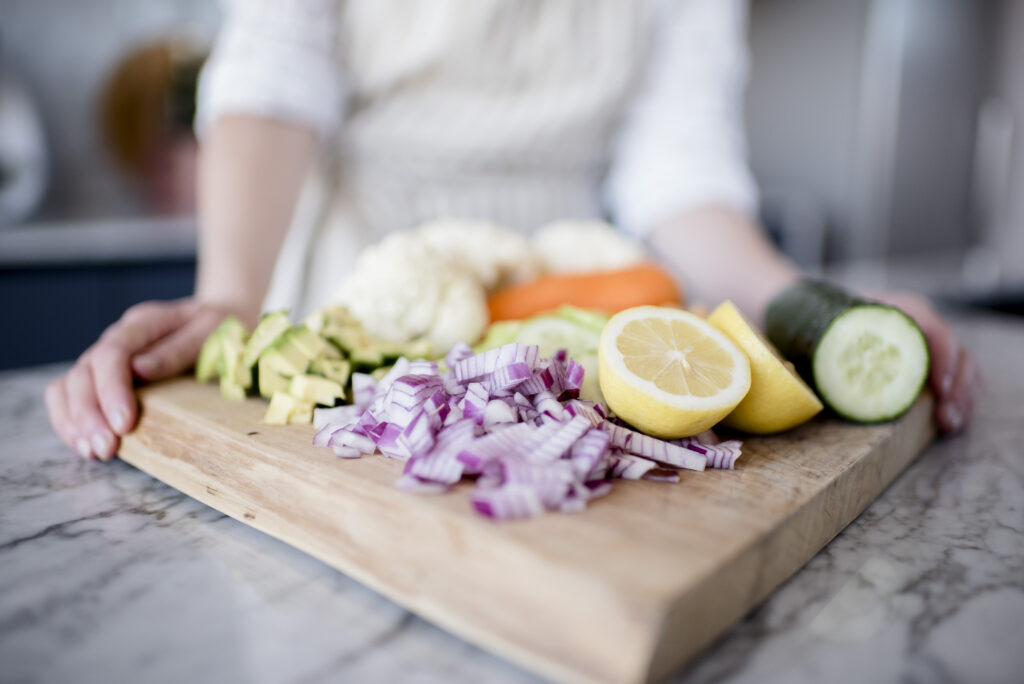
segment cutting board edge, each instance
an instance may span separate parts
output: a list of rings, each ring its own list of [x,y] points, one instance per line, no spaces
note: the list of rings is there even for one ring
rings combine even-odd
[[[618,653],[630,662],[616,662],[613,677],[600,677],[595,663],[586,658],[557,658],[558,653],[544,652],[517,642],[514,634],[472,624],[472,613],[452,612],[394,584],[394,577],[377,578],[371,570],[337,552],[323,551],[275,525],[275,515],[247,515],[244,497],[233,496],[231,488],[214,488],[185,473],[173,473],[177,460],[155,449],[150,449],[134,434],[125,439],[124,460],[198,500],[234,518],[319,559],[440,627],[527,669],[559,681],[584,682],[610,681],[633,682],[658,679],[679,668],[720,636],[740,617],[756,607],[770,592],[798,570],[850,522],[915,458],[932,434],[927,419],[931,409],[931,401],[925,398],[901,420],[893,434],[883,439],[879,448],[887,454],[898,439],[920,438],[895,471],[880,474],[868,495],[862,495],[852,514],[835,519],[834,530],[807,543],[796,565],[789,562],[772,576],[739,578],[741,600],[725,612],[720,611],[715,627],[689,643],[685,649],[678,648],[679,616],[700,613],[700,597],[730,595],[705,589],[665,595],[666,602],[658,607],[624,600],[608,614],[630,622],[636,631],[636,643]],[[775,531],[760,535],[753,545],[726,559],[729,567],[743,566],[743,557],[753,557],[755,567],[757,559],[770,554]],[[873,458],[857,462],[840,477],[852,477],[851,473],[864,472],[882,458],[877,452]],[[835,480],[811,499],[818,505],[837,489]],[[236,435],[229,435],[232,445],[252,450],[259,447]],[[166,407],[178,422],[189,417],[177,407]],[[204,417],[200,422],[208,429],[225,426]],[[216,473],[204,472],[205,477],[216,485]],[[788,522],[798,514],[792,514],[778,524],[786,528]],[[175,437],[173,429],[163,426],[168,436]],[[540,567],[539,556],[528,560]],[[295,523],[279,519],[286,528]],[[555,568],[561,574],[573,568]],[[925,433],[921,433],[922,416],[925,422]]]
[[[758,538],[757,542],[722,564],[735,574],[746,567],[759,568],[752,576],[735,578],[724,572],[708,577],[705,582],[679,595],[667,609],[649,662],[650,668],[641,681],[657,682],[677,673],[695,657],[717,641],[738,621],[755,610],[779,587],[798,572],[878,498],[920,455],[935,438],[936,430],[932,416],[935,400],[926,392],[908,413],[899,419],[903,428],[888,437],[866,458],[857,461],[803,506],[790,514],[771,531]],[[793,547],[786,537],[793,536],[793,531],[813,527],[813,522],[824,518],[834,521],[815,536],[803,536],[798,562],[786,561],[762,571],[765,559],[771,561]],[[840,482],[873,472],[877,474],[870,488],[860,488],[860,495],[844,503],[838,495],[844,490]],[[698,638],[686,641],[693,615],[710,615],[718,624]],[[722,596],[745,596],[722,611]],[[672,646],[680,640],[688,644],[683,650]]]
[[[481,629],[462,611],[437,606],[420,592],[407,591],[389,577],[379,577],[359,561],[334,550],[317,535],[295,533],[296,521],[264,513],[250,514],[251,502],[233,495],[237,488],[216,479],[215,473],[202,469],[206,462],[173,457],[150,447],[147,441],[168,439],[184,416],[159,404],[144,409],[139,427],[123,439],[120,457],[123,461],[208,506],[316,558],[424,619],[478,646],[529,670],[557,681],[587,683],[611,681],[634,682],[646,666],[646,658],[656,638],[661,612],[649,606],[639,605],[629,597],[614,598],[613,586],[592,577],[604,600],[618,620],[632,623],[637,643],[623,659],[597,664],[594,658],[577,657],[569,660],[539,651],[533,646],[521,644],[521,636],[491,626]],[[530,554],[527,563],[536,565],[538,574],[578,575],[579,569],[572,566],[550,566],[550,559]],[[242,438],[232,441],[242,451],[256,448]],[[594,670],[613,671],[619,672],[610,679],[596,675]],[[517,542],[497,539],[504,545],[522,551]],[[638,623],[637,612],[643,613]]]

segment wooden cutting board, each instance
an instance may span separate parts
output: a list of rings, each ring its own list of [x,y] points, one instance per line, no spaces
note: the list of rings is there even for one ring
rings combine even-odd
[[[341,461],[327,449],[312,447],[313,426],[262,426],[263,401],[230,402],[221,398],[216,387],[181,378],[141,390],[142,416],[139,427],[122,441],[121,458],[182,492],[318,558],[443,628],[543,675],[561,681],[636,682],[662,678],[701,651],[803,565],[880,494],[933,437],[930,397],[924,396],[906,416],[893,423],[865,428],[822,417],[784,436],[747,440],[736,471],[683,472],[680,484],[617,481],[613,492],[579,514],[550,514],[526,521],[497,524],[471,510],[466,484],[443,496],[412,496],[393,487],[403,465],[380,455]]]

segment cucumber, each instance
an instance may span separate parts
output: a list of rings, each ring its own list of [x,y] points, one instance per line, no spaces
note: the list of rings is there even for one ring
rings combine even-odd
[[[557,312],[558,316],[583,327],[588,328],[600,334],[604,327],[610,319],[610,315],[600,311],[582,308],[570,305],[563,305]]]
[[[813,281],[803,281],[783,292],[772,301],[766,313],[766,335],[784,356],[792,361],[803,377],[814,386],[821,399],[838,415],[856,422],[873,423],[891,420],[903,414],[914,404],[923,387],[929,373],[930,357],[925,336],[913,319],[895,307],[859,298],[834,285]]]
[[[540,356],[547,359],[560,349],[565,349],[573,356],[596,350],[600,339],[600,333],[589,327],[582,326],[559,316],[543,316],[525,320],[515,337],[516,342],[527,345],[538,345]]]

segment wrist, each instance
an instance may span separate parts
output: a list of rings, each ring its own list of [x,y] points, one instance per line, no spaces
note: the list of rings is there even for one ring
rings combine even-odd
[[[197,290],[194,298],[202,308],[219,312],[225,316],[232,315],[236,317],[250,328],[254,327],[261,313],[262,303],[251,298],[227,293],[214,293]]]

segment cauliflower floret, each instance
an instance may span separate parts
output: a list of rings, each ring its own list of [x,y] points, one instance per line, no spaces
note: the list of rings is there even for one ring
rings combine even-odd
[[[485,292],[477,279],[463,272],[451,271],[452,276],[443,292],[436,311],[434,322],[427,334],[436,356],[448,351],[456,342],[463,341],[471,343],[483,335],[490,321]]]
[[[624,235],[606,222],[595,220],[559,220],[545,225],[533,235],[532,244],[546,272],[579,272],[625,268],[645,260],[644,246],[639,242]]]
[[[358,258],[355,269],[344,279],[334,299],[335,303],[347,308],[371,336],[403,343],[426,335],[436,353],[443,353],[458,340],[473,341],[481,336],[488,323],[489,318],[484,290],[474,275],[447,261],[409,232],[393,234],[362,252]]]
[[[529,279],[540,272],[539,262],[527,239],[520,234],[488,221],[456,219],[440,219],[423,224],[413,231],[423,242],[449,262],[473,273],[488,292],[508,283]]]

